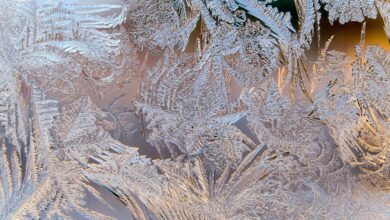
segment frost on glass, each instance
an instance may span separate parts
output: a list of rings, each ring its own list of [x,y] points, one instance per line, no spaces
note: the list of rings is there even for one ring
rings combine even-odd
[[[364,17],[375,18],[377,15],[377,9],[375,3],[380,4],[381,0],[376,1],[374,0],[348,0],[344,1],[338,0],[321,0],[322,3],[326,4],[325,10],[329,11],[329,21],[333,22],[338,19],[340,23],[345,23],[351,21],[356,21],[360,22],[364,21]]]
[[[313,114],[318,114],[318,117],[327,124],[331,135],[341,151],[341,157],[347,162],[355,167],[358,167],[363,173],[364,178],[381,188],[388,189],[390,176],[388,164],[389,157],[388,153],[389,147],[389,122],[386,118],[389,113],[389,109],[388,100],[390,96],[389,91],[389,61],[390,57],[389,52],[384,50],[378,46],[373,46],[363,47],[364,32],[363,32],[361,44],[356,47],[356,58],[352,58],[340,52],[323,50],[321,60],[318,64],[321,71],[318,71],[317,83],[323,81],[327,81],[328,85],[318,93],[314,104]]]
[[[0,219],[390,219],[390,53],[385,45],[367,45],[366,27],[373,18],[381,22],[383,38],[389,38],[389,2],[385,0],[291,0],[289,9],[283,8],[282,0],[126,0],[119,1],[37,0],[0,1]],[[352,22],[361,24],[360,40],[352,52],[338,51],[334,41],[337,35],[323,40],[323,23],[337,25]]]

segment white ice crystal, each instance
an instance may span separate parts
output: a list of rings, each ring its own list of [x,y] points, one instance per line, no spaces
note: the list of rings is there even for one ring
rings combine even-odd
[[[208,0],[124,0],[120,1],[40,0],[0,0],[0,219],[352,219],[389,219],[390,212],[390,52],[382,46],[365,44],[366,20],[380,17],[388,38],[390,34],[390,3],[386,0]],[[343,51],[331,50],[333,37],[323,44],[320,31],[325,13],[331,23],[363,22],[360,42],[355,48],[355,57]],[[312,60],[313,44],[316,38],[319,56]],[[291,8],[283,8],[286,2]]]
[[[332,24],[336,19],[342,24],[346,23],[350,21],[356,21],[360,22],[364,21],[364,17],[366,16],[370,18],[375,18],[377,15],[377,9],[375,5],[375,0],[348,0],[344,1],[340,0],[321,0],[322,3],[326,4],[325,8],[329,13],[329,19]]]

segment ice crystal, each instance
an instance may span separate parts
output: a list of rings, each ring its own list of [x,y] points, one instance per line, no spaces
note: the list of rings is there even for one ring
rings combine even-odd
[[[350,21],[357,21],[362,22],[365,16],[371,18],[375,18],[377,15],[377,10],[373,0],[349,0],[345,1],[333,0],[321,0],[322,3],[326,4],[325,8],[329,13],[329,19],[332,23],[336,20],[339,20],[340,23],[343,24]]]
[[[388,66],[389,54],[378,46],[368,46],[365,53],[366,60],[365,63],[363,57],[358,57],[355,61],[344,54],[329,51],[330,57],[324,57],[322,61],[328,61],[320,64],[322,70],[318,79],[329,81],[329,84],[323,90],[318,93],[315,103],[315,110],[319,114],[319,118],[328,124],[332,136],[340,148],[342,157],[351,164],[360,167],[370,178],[368,179],[385,188],[388,187],[389,174],[387,165],[389,143],[387,131],[390,123],[385,119],[389,113],[387,104],[389,97],[389,68]],[[362,48],[357,46],[357,54],[359,54]]]
[[[0,140],[1,146],[1,172],[1,219],[45,219],[66,218],[73,212],[77,212],[87,217],[95,218],[103,215],[83,207],[83,199],[89,186],[85,185],[87,179],[76,162],[62,160],[51,150],[48,132],[58,111],[54,100],[46,99],[44,94],[35,87],[32,91],[19,80],[10,78],[13,83],[1,88],[8,91],[8,97],[0,104],[9,108],[8,114],[3,116],[2,135]],[[24,92],[32,93],[32,98],[27,97],[16,90],[17,86],[23,87]]]
[[[384,28],[389,39],[390,39],[390,20],[389,16],[390,12],[390,2],[386,1],[382,1],[381,0],[377,1],[377,7],[380,14],[384,21]]]
[[[0,0],[0,219],[350,219],[390,219],[390,53],[384,46],[366,44],[366,21],[380,16],[386,35],[390,36],[390,3],[385,0],[291,0],[291,10],[283,8],[281,0],[125,0],[116,2],[67,0]],[[362,22],[360,42],[355,46],[355,56],[342,51],[331,50],[333,37],[323,44],[321,30],[324,15],[332,23]],[[312,52],[319,52],[313,60]]]

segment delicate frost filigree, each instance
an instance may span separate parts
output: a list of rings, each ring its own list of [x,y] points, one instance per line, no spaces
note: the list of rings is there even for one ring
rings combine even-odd
[[[323,52],[322,62],[319,63],[320,70],[317,79],[319,82],[328,81],[328,85],[322,90],[318,92],[315,103],[314,111],[316,111],[319,118],[327,123],[333,138],[340,148],[342,158],[354,166],[358,166],[364,173],[368,173],[368,180],[381,187],[388,188],[389,175],[388,168],[389,134],[387,133],[389,126],[389,122],[385,120],[389,114],[387,103],[389,99],[389,65],[388,67],[389,53],[377,46],[370,46],[366,48],[365,56],[361,55],[362,45],[356,48],[358,58],[354,60],[346,55],[338,52],[331,52],[327,55],[325,49]]]
[[[376,18],[377,14],[377,10],[375,5],[374,0],[349,0],[345,1],[337,0],[321,0],[322,3],[326,4],[325,8],[329,13],[329,19],[332,24],[336,19],[342,24],[346,23],[350,21],[356,21],[360,22],[364,21],[364,17]]]
[[[1,149],[0,170],[1,182],[0,189],[1,195],[0,216],[4,219],[14,219],[67,218],[73,211],[89,218],[104,218],[102,215],[84,207],[83,199],[86,194],[86,189],[98,197],[100,196],[90,187],[86,184],[87,180],[79,166],[74,162],[66,162],[59,159],[50,148],[48,130],[52,126],[53,118],[59,113],[56,109],[56,102],[45,98],[44,94],[36,88],[32,89],[15,78],[10,86],[1,88],[8,90],[8,97],[20,96],[14,99],[8,99],[8,104],[2,101],[1,105],[12,106],[14,110],[4,117],[5,121],[1,128],[3,134],[0,139]],[[18,94],[16,86],[22,87],[24,92],[33,92],[31,100],[23,94]]]
[[[377,46],[365,46],[365,23],[360,43],[356,47],[356,58],[339,51],[328,51],[333,37],[326,42],[311,70],[306,56],[311,54],[313,38],[321,46],[321,11],[328,10],[330,23],[338,20],[340,24],[382,16],[386,33],[389,37],[389,3],[385,0],[290,0],[296,9],[297,21],[292,18],[295,13],[278,9],[279,0],[124,0],[119,4],[106,4],[93,1],[64,0],[0,0],[0,219],[7,219],[116,219],[119,209],[125,213],[122,218],[153,219],[306,219],[389,218],[390,158],[390,114],[389,51]],[[123,143],[140,143],[140,149],[127,146]],[[139,83],[138,94],[132,94]],[[97,204],[107,209],[97,209]]]

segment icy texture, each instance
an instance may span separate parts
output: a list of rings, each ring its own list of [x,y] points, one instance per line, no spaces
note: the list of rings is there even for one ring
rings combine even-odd
[[[277,0],[124,0],[116,4],[71,0],[2,0],[0,11],[0,219],[327,219],[390,219],[390,52],[379,46],[365,44],[366,19],[381,16],[385,32],[389,36],[389,2],[385,0],[366,1],[290,0],[295,5],[298,21],[295,25],[290,13],[278,11]],[[320,35],[322,8],[329,12],[329,21],[343,23],[354,21],[362,22],[361,38],[353,57],[341,51],[330,50],[333,37],[322,45]],[[306,60],[315,38],[320,49],[316,62]],[[142,146],[129,147],[137,140]]]
[[[343,24],[350,21],[356,21],[360,22],[364,21],[364,17],[375,18],[377,15],[377,9],[375,4],[375,0],[319,0],[323,3],[326,4],[325,8],[329,13],[329,19],[332,23],[336,20],[339,20],[340,23]],[[378,5],[381,0],[377,0]]]
[[[327,53],[323,50],[323,56],[319,65],[320,70],[316,79],[318,83],[322,81],[328,82],[328,85],[316,95],[314,104],[313,115],[318,114],[319,119],[323,120],[328,126],[331,135],[341,152],[341,156],[343,160],[354,166],[358,167],[363,173],[364,178],[376,185],[388,190],[390,186],[389,157],[390,138],[389,140],[389,128],[390,124],[386,116],[390,114],[389,107],[389,100],[390,96],[389,91],[390,86],[389,81],[390,65],[389,67],[390,53],[377,46],[368,46],[364,55],[362,53],[362,44],[356,47],[356,53],[357,57],[355,60],[342,53],[333,51]]]
[[[384,21],[384,28],[389,39],[390,39],[390,2],[386,0],[378,0],[376,3],[378,7],[378,10],[381,16]]]

